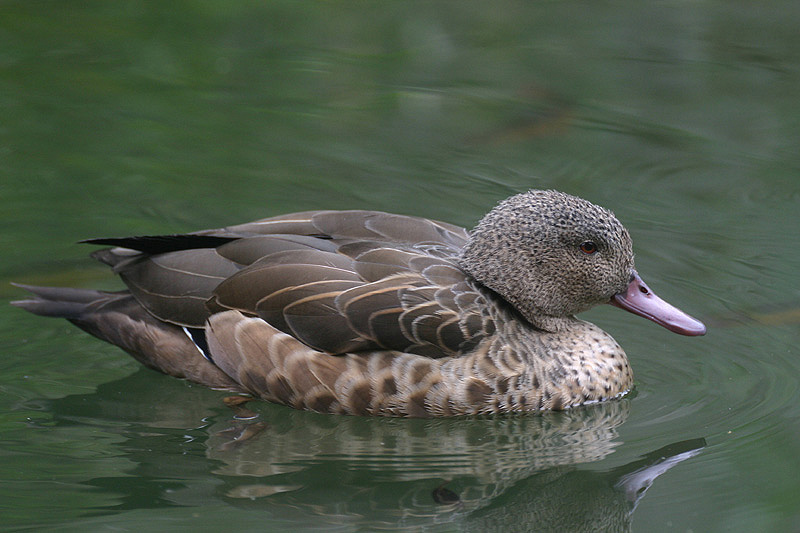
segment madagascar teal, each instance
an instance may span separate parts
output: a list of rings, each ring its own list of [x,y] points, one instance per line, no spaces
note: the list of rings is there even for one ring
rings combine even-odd
[[[357,415],[430,417],[563,409],[618,398],[633,388],[633,376],[626,354],[607,332],[574,316],[598,304],[614,304],[683,335],[704,335],[705,325],[657,297],[635,271],[630,234],[610,211],[574,196],[554,191],[533,190],[510,197],[491,210],[471,232],[445,222],[374,211],[309,211],[268,218],[240,225],[179,235],[92,239],[88,243],[111,246],[92,253],[121,277],[128,289],[120,292],[24,286],[35,296],[13,304],[39,315],[65,318],[93,335],[118,346],[150,368],[217,389],[241,392],[299,409]]]

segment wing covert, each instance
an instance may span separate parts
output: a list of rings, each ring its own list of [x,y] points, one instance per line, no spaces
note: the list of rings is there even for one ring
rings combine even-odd
[[[280,216],[235,226],[178,236],[101,239],[93,242],[123,246],[96,252],[96,256],[116,269],[138,301],[158,319],[180,325],[202,328],[210,314],[231,308],[261,318],[313,348],[333,354],[382,349],[417,353],[433,357],[455,356],[479,342],[490,326],[475,303],[481,296],[454,262],[467,237],[465,229],[426,219],[369,211],[311,211]]]

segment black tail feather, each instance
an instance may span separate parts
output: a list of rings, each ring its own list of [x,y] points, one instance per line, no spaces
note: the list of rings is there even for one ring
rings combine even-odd
[[[169,252],[200,248],[214,248],[238,238],[234,237],[190,234],[177,234],[173,235],[141,236],[118,238],[97,238],[84,240],[79,242],[91,244],[115,246],[134,250],[152,255]]]

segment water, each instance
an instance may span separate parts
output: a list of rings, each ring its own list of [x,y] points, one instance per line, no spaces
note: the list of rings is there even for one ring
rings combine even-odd
[[[490,530],[599,529],[643,531],[800,531],[800,416],[798,381],[800,145],[800,35],[797,3],[575,3],[347,3],[218,3],[184,2],[5,3],[0,10],[0,246],[0,298],[6,301],[23,296],[7,282],[113,288],[120,285],[75,242],[87,237],[187,231],[233,224],[284,212],[320,208],[370,208],[426,216],[470,226],[499,199],[528,188],[557,188],[613,209],[633,234],[639,272],[660,296],[708,322],[708,336],[688,340],[609,306],[584,315],[614,335],[628,353],[636,376],[636,393],[620,401],[551,415],[426,421],[329,417],[262,403],[247,404],[258,418],[238,421],[218,393],[142,370],[130,357],[60,321],[41,319],[0,304],[0,526],[5,530],[161,530]]]

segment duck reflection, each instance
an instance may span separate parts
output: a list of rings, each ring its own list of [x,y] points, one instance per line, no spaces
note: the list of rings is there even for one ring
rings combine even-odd
[[[628,417],[630,401],[624,400],[553,413],[506,417],[418,420],[332,417],[282,409],[265,409],[255,422],[221,422],[213,427],[207,454],[223,464],[215,471],[226,478],[225,496],[237,505],[268,509],[290,522],[312,513],[332,526],[348,524],[371,529],[435,527],[468,531],[628,531],[635,507],[655,478],[682,461],[696,455],[706,443],[701,438],[665,446],[632,463],[604,472],[577,469],[577,465],[599,461],[610,455],[619,444],[616,430]]]
[[[540,532],[601,532],[616,533],[630,531],[634,510],[645,492],[656,478],[677,464],[698,454],[705,445],[704,439],[693,439],[672,444],[650,453],[640,460],[606,472],[597,472],[557,468],[535,474],[521,481],[508,491],[509,497],[500,504],[493,502],[468,516],[459,531],[503,532],[533,531]]]
[[[673,444],[611,471],[579,466],[604,460],[621,445],[617,431],[629,416],[630,398],[544,414],[446,419],[395,419],[321,415],[260,402],[220,401],[219,394],[165,379],[154,388],[151,373],[144,371],[98,388],[97,393],[71,396],[47,403],[56,418],[55,428],[80,424],[105,425],[126,438],[115,445],[132,467],[125,472],[86,480],[86,484],[120,492],[118,508],[194,506],[221,500],[241,509],[264,511],[266,522],[294,528],[310,523],[319,529],[446,531],[628,531],[637,504],[653,481],[671,467],[699,453],[705,442],[700,439]]]

